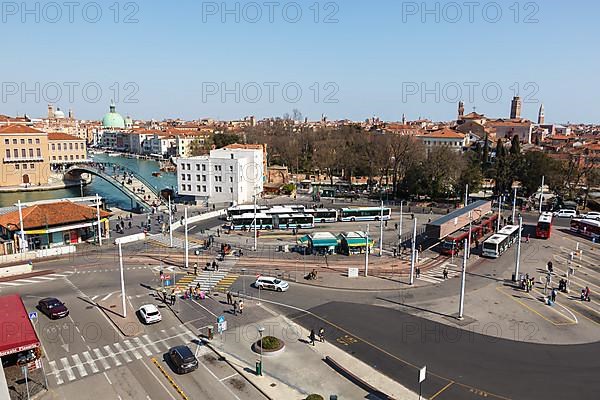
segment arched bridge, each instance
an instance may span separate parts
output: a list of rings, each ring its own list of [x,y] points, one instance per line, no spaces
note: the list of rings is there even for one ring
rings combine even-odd
[[[145,179],[135,172],[117,164],[105,163],[93,163],[89,164],[79,164],[71,165],[65,172],[65,179],[72,180],[80,180],[82,174],[90,174],[99,177],[112,185],[132,200],[132,209],[141,209],[145,211],[149,211],[153,205],[157,206],[161,204],[160,190]]]

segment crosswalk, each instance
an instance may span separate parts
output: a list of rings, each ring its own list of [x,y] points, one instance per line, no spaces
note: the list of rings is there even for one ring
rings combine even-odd
[[[222,268],[217,271],[201,271],[196,275],[188,274],[177,281],[177,286],[184,288],[195,288],[199,285],[201,291],[209,291],[215,288],[219,290],[225,290],[233,284],[239,275],[235,274],[230,274],[228,269]]]
[[[450,279],[459,276],[461,272],[456,265],[453,265],[448,262],[444,262],[443,264],[421,272],[419,277],[415,279],[420,280],[426,282],[435,284],[443,282],[444,280],[443,272],[447,267],[448,275],[447,279]]]
[[[152,335],[148,334],[107,345],[101,346],[79,353],[68,355],[48,362],[50,367],[49,374],[55,384],[59,386],[72,381],[104,372],[113,368],[117,368],[142,359],[166,353],[173,346],[193,343],[199,339],[189,330],[181,325],[162,330],[158,333]],[[205,345],[198,349],[199,356],[209,351]]]
[[[66,278],[70,276],[75,273],[72,271],[65,271],[63,272],[50,274],[46,275],[23,278],[5,282],[0,282],[0,287],[15,287],[33,284],[38,284],[45,283],[56,280]]]
[[[157,234],[149,235],[146,239],[157,244],[161,246],[167,247],[171,247],[170,244],[170,238],[168,234],[164,235],[161,233]],[[185,248],[185,240],[177,236],[173,236],[173,247],[182,249]],[[189,249],[194,249],[203,247],[193,241],[188,240]]]

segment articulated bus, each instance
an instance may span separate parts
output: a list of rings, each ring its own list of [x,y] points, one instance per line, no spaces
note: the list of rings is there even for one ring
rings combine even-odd
[[[469,238],[469,227],[467,226],[451,234],[444,238],[441,244],[441,253],[444,255],[456,255],[463,248],[464,240]],[[485,236],[489,232],[494,230],[493,225],[497,218],[497,213],[484,217],[480,220],[473,223],[471,227],[471,243]]]
[[[234,230],[249,230],[254,229],[254,212],[250,213],[247,213],[240,215],[233,216],[231,220],[228,225],[229,229]],[[257,229],[263,230],[264,229],[273,229],[273,217],[269,215],[262,213],[257,213],[256,216],[257,225]]]
[[[570,231],[581,235],[589,238],[596,242],[598,242],[600,238],[600,221],[596,220],[588,219],[572,219],[570,225]]]
[[[272,216],[274,229],[310,229],[314,228],[314,216],[306,214],[280,214]]]
[[[339,215],[339,221],[345,222],[364,221],[378,221],[381,219],[382,209],[381,207],[361,207],[357,208],[341,208]],[[383,211],[383,220],[391,220],[391,209],[384,206]]]
[[[543,212],[540,216],[537,223],[536,230],[536,237],[542,239],[546,239],[550,238],[552,227],[552,214],[548,212]]]
[[[518,239],[519,233],[519,226],[515,225],[507,225],[500,229],[497,233],[497,234],[506,235],[509,239],[508,243],[509,247],[513,245]]]
[[[338,211],[334,209],[327,209],[321,208],[323,209],[306,209],[304,213],[314,216],[314,223],[333,223],[337,222],[338,216]]]
[[[510,246],[509,244],[510,238],[506,235],[496,233],[489,238],[483,242],[482,249],[482,256],[487,257],[493,258],[497,258],[501,256]]]
[[[240,216],[246,213],[254,213],[254,205],[239,205],[237,206],[231,207],[227,209],[226,217],[228,221],[231,221],[233,216]],[[265,206],[260,206],[256,205],[256,213],[262,213],[269,208]]]

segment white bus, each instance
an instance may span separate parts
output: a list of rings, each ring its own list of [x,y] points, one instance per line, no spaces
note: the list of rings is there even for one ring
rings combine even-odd
[[[295,204],[291,205],[283,205],[280,207],[291,209],[295,212],[298,213],[304,213],[305,211],[305,206],[300,204]]]
[[[507,225],[497,232],[497,234],[508,236],[509,239],[508,244],[509,247],[513,245],[518,239],[519,231],[519,226],[513,225]]]
[[[239,205],[237,206],[231,207],[227,209],[226,217],[228,221],[231,221],[232,217],[241,215],[247,213],[254,213],[254,205]],[[256,213],[263,213],[269,207],[256,205]]]
[[[278,214],[272,216],[273,226],[276,229],[310,229],[314,228],[314,218],[312,215],[304,214]]]
[[[254,213],[247,213],[245,214],[233,216],[231,220],[228,225],[229,229],[234,230],[254,230]],[[257,213],[256,216],[257,225],[257,229],[263,230],[266,229],[273,229],[273,217],[269,215],[262,213]]]
[[[345,222],[364,221],[378,221],[381,219],[382,209],[381,207],[361,207],[357,208],[341,208],[339,215],[339,221]],[[391,209],[384,206],[383,211],[383,220],[391,220]]]
[[[510,239],[509,236],[497,233],[496,233],[482,243],[482,256],[494,258],[498,258],[510,247],[509,243]]]
[[[313,215],[315,223],[333,223],[337,222],[338,216],[338,211],[334,209],[326,209],[306,209],[305,212],[306,214]]]
[[[298,212],[289,207],[279,206],[274,206],[264,211],[265,214],[272,215],[273,215],[294,214]]]

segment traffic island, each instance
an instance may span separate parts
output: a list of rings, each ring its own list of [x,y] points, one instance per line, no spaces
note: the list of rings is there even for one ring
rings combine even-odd
[[[137,316],[136,312],[128,301],[125,302],[126,312],[126,316],[124,316],[121,298],[117,296],[111,297],[107,299],[98,301],[97,305],[119,331],[126,337],[133,337],[142,334],[144,330]]]
[[[256,353],[261,354],[265,356],[273,356],[279,354],[284,351],[285,347],[285,342],[282,340],[273,336],[267,336],[255,342],[254,342],[252,346],[252,350]]]

